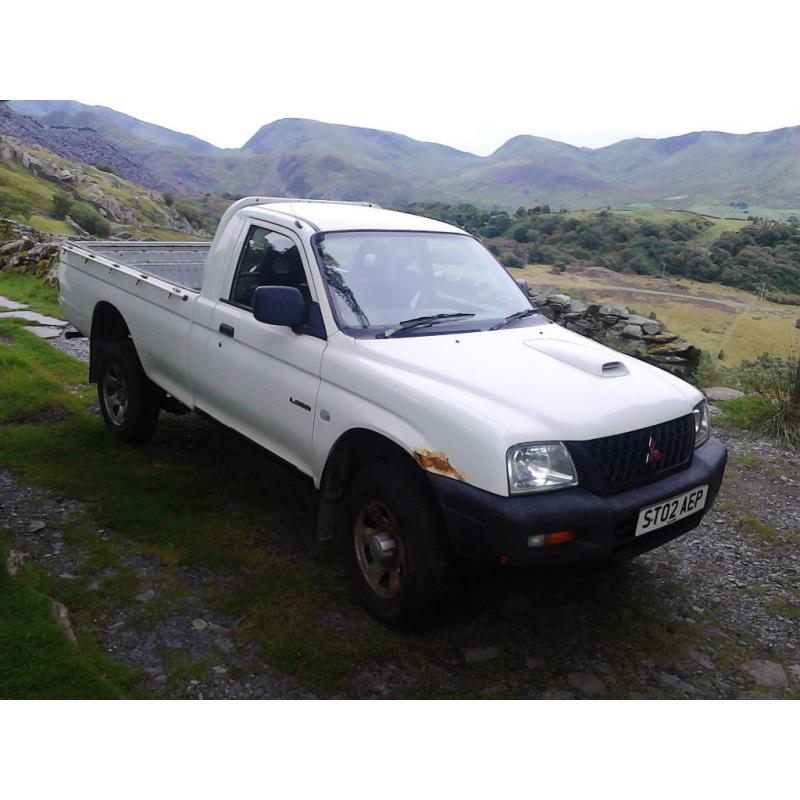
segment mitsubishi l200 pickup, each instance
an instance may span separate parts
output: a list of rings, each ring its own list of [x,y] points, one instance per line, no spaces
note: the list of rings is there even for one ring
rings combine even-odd
[[[710,434],[707,404],[698,389],[660,369],[614,351],[548,321],[531,302],[527,293],[475,238],[452,225],[367,204],[253,197],[234,202],[223,215],[212,243],[74,242],[63,245],[59,272],[61,310],[76,329],[91,339],[90,380],[96,382],[104,423],[121,441],[142,442],[154,433],[161,409],[188,408],[237,431],[309,476],[319,491],[318,536],[343,536],[356,590],[367,611],[385,624],[408,628],[428,619],[448,600],[455,562],[466,559],[522,568],[600,563],[648,551],[696,527],[717,496],[726,462],[726,448]]]

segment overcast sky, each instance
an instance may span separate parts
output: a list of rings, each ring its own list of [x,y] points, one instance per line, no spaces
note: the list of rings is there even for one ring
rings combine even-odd
[[[671,0],[667,2],[511,2],[491,0],[484,2],[316,2],[161,2],[114,3],[96,2],[18,4],[3,9],[4,36],[0,54],[1,92],[9,99],[73,99],[112,107],[148,121],[193,134],[222,147],[240,147],[263,123],[290,116],[385,129],[487,155],[510,137],[524,132],[592,148],[633,136],[660,137],[707,129],[747,132],[800,124],[798,50],[800,4],[767,0],[751,3]]]

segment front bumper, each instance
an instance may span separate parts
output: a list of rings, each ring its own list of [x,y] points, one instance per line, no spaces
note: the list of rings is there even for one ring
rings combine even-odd
[[[449,478],[428,474],[439,503],[454,555],[473,560],[528,568],[565,566],[628,558],[654,548],[696,527],[712,505],[719,490],[727,459],[727,450],[719,440],[712,438],[694,452],[691,465],[684,470],[653,483],[611,496],[598,496],[579,486],[549,493],[504,497],[487,492]],[[640,509],[705,484],[709,485],[709,495],[703,510],[664,528],[635,538],[634,531]],[[562,530],[574,530],[576,539],[567,543],[542,547],[528,547],[528,536]]]

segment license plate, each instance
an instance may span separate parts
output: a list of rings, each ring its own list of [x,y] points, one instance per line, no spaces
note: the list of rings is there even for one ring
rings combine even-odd
[[[704,508],[708,493],[708,486],[704,485],[640,510],[635,535],[638,536],[662,528],[682,519]]]

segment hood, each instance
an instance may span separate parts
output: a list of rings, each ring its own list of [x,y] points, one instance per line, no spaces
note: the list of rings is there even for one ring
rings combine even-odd
[[[662,370],[622,354],[552,323],[484,332],[355,340],[359,361],[366,360],[378,373],[385,389],[392,385],[401,397],[425,399],[434,417],[439,412],[457,416],[460,408],[471,423],[479,418],[510,444],[536,440],[586,440],[642,428],[690,413],[702,396],[695,388]]]

